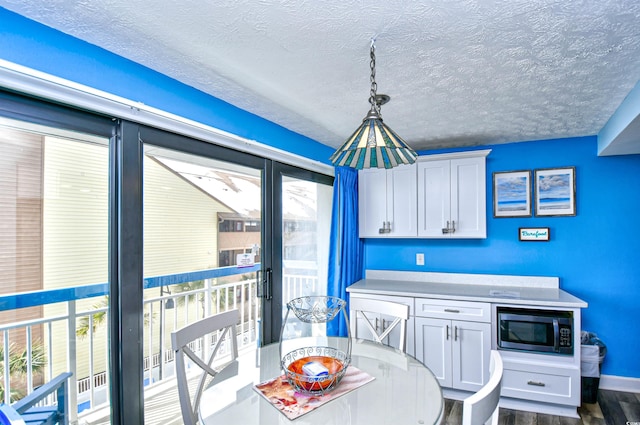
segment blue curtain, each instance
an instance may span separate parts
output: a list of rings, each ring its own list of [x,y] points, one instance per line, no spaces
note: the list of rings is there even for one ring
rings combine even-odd
[[[358,174],[356,169],[345,167],[337,167],[335,173],[329,255],[328,286],[327,294],[347,300],[346,288],[362,278],[363,270],[363,244],[358,235]],[[347,336],[347,330],[343,318],[339,316],[339,320],[334,320],[328,323],[327,335],[338,336]]]

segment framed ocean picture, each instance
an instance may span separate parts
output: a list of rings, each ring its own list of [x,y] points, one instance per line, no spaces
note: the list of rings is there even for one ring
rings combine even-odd
[[[494,217],[531,217],[531,171],[526,170],[518,171],[493,172],[493,191]]]
[[[575,167],[566,167],[564,168],[559,168],[539,169],[535,170],[534,186],[535,200],[535,216],[576,216],[576,198]]]

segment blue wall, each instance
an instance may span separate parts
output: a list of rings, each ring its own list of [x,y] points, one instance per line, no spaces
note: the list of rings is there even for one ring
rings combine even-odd
[[[527,142],[490,146],[492,151],[487,158],[487,240],[433,240],[423,239],[389,240],[368,239],[365,244],[365,268],[419,271],[559,276],[561,288],[588,302],[590,306],[583,311],[583,328],[597,333],[608,346],[608,353],[602,369],[605,374],[640,378],[640,328],[638,324],[638,302],[640,298],[640,240],[638,236],[640,155],[613,157],[596,157],[597,139],[593,137]],[[498,171],[523,170],[565,166],[576,166],[577,202],[577,216],[566,217],[493,218],[492,195],[492,173]],[[518,227],[550,227],[551,242],[519,242]],[[415,266],[415,255],[420,252],[425,254],[425,266]]]
[[[596,137],[496,145],[487,160],[488,216],[488,238],[484,240],[451,241],[435,240],[367,240],[365,267],[404,270],[560,276],[562,288],[587,301],[589,305],[583,316],[583,327],[598,333],[610,348],[602,373],[640,378],[640,363],[636,360],[640,347],[640,334],[636,320],[637,303],[640,298],[640,239],[635,235],[640,203],[638,192],[639,155],[619,157],[596,157]],[[333,149],[228,104],[144,67],[0,8],[0,58],[125,97],[251,139],[327,163]],[[577,217],[492,218],[492,172],[544,168],[557,166],[576,166],[577,186]],[[521,226],[550,227],[552,240],[547,243],[518,242],[517,231]],[[425,253],[425,266],[415,266],[415,255],[418,251]]]
[[[329,164],[329,158],[334,149],[254,115],[154,71],[102,49],[30,20],[0,7],[0,58],[8,61],[92,87],[209,125],[213,127],[287,151]]]

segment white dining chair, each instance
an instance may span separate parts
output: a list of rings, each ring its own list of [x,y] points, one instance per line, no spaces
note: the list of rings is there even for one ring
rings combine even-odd
[[[478,425],[487,424],[498,425],[500,395],[503,375],[503,362],[500,353],[496,350],[492,350],[490,358],[490,377],[487,383],[477,392],[463,401],[463,410],[462,425]]]
[[[175,357],[176,376],[180,403],[183,420],[186,425],[196,425],[199,417],[198,413],[200,401],[203,391],[211,385],[238,374],[238,356],[236,324],[239,320],[239,310],[232,310],[205,318],[190,324],[170,334]],[[189,381],[199,376],[196,389],[190,388]]]
[[[392,345],[385,342],[385,340],[397,326],[399,329],[399,345],[394,347],[406,352],[406,335],[407,321],[409,318],[409,306],[402,304],[381,300],[351,297],[350,302],[350,330],[353,337],[360,338],[370,339],[381,344]],[[359,330],[364,327],[358,324],[363,324],[368,335],[363,335],[359,334]],[[393,320],[387,320],[391,316]]]

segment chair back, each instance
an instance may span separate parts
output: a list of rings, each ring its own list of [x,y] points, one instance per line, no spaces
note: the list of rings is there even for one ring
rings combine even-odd
[[[385,340],[395,328],[399,327],[399,345],[394,347],[406,352],[406,326],[409,315],[409,306],[403,304],[380,300],[350,297],[350,329],[352,337],[370,339],[381,344],[390,345],[385,342]],[[359,328],[363,328],[367,331],[367,335],[358,335]]]
[[[498,421],[500,395],[503,375],[503,362],[500,354],[497,350],[492,350],[490,360],[490,377],[487,383],[475,394],[469,397],[463,401],[463,425],[477,425],[488,424],[497,425]]]
[[[70,406],[68,405],[69,381],[73,373],[68,372],[64,372],[37,388],[25,397],[10,405],[0,404],[0,424],[5,425],[50,425],[52,424],[69,425],[69,412]],[[52,403],[52,399],[57,400]]]
[[[237,360],[238,354],[236,325],[239,320],[239,310],[232,310],[205,318],[190,324],[170,334],[175,357],[176,377],[179,397],[183,420],[186,425],[196,425],[199,417],[198,411],[201,397],[204,390],[214,384],[238,373],[238,365]],[[190,384],[195,376],[199,376],[196,387]]]

